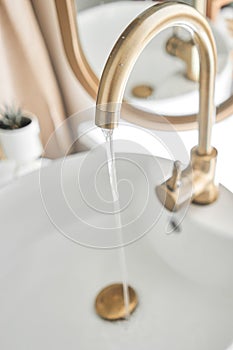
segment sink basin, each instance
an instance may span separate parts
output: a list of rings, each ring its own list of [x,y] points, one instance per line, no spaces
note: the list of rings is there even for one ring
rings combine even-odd
[[[167,54],[165,50],[165,45],[167,41],[173,34],[173,30],[169,29],[164,31],[154,38],[142,53],[137,61],[128,81],[125,92],[125,99],[130,103],[142,110],[159,113],[162,115],[180,115],[193,113],[197,113],[198,107],[198,84],[191,81],[187,80],[184,74],[185,70],[185,63],[178,59]],[[80,12],[78,16],[78,22],[79,32],[83,50],[90,65],[98,77],[100,77],[106,61],[115,42],[126,27],[133,19],[147,8],[155,3],[152,1],[119,1],[99,5]],[[220,31],[212,26],[213,33],[215,37],[218,54],[218,72],[216,80],[216,88],[215,103],[217,105],[226,100],[231,94],[232,76],[232,62],[229,49],[224,36]],[[141,85],[146,85],[152,88],[153,92],[149,98],[137,98],[132,93],[133,88]]]
[[[95,150],[55,161],[45,168],[25,176],[0,190],[1,243],[0,248],[0,348],[6,350],[44,349],[71,350],[105,349],[190,350],[227,350],[233,342],[233,224],[232,213],[233,195],[221,186],[219,201],[207,207],[189,206],[185,218],[181,212],[180,232],[167,232],[168,214],[160,205],[155,194],[155,188],[171,170],[172,162],[147,155],[128,153],[117,154],[117,165],[125,251],[130,285],[134,287],[138,294],[139,306],[128,321],[111,323],[100,319],[94,312],[94,301],[98,292],[107,285],[122,280],[120,259],[121,249],[117,249],[121,244],[118,230],[114,229],[109,183],[103,146]]]

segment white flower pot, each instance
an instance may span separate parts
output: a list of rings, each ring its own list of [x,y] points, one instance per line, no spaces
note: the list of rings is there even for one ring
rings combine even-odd
[[[18,166],[24,165],[37,159],[42,155],[43,149],[40,137],[40,129],[38,121],[36,117],[25,113],[25,117],[31,120],[29,124],[21,128],[12,130],[0,129],[0,143],[5,157],[9,160],[14,160]]]

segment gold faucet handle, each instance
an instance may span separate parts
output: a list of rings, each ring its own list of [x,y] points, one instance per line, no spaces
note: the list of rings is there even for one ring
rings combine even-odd
[[[167,179],[167,186],[171,191],[175,191],[176,189],[180,187],[181,179],[181,175],[182,171],[181,166],[181,162],[179,161],[175,161],[173,167],[173,172],[171,177],[168,181]]]
[[[172,175],[168,180],[156,187],[156,192],[159,199],[162,204],[163,205],[170,211],[174,211],[174,212],[178,210],[180,206],[180,197],[182,200],[184,196],[180,195],[180,189],[183,193],[182,188],[184,184],[185,189],[184,193],[186,193],[186,188],[187,186],[185,184],[187,181],[183,184],[182,175],[181,162],[179,161],[175,161],[173,165],[173,170]],[[190,191],[187,191],[188,193],[188,197],[190,197]],[[182,181],[182,187],[181,184],[181,179]]]

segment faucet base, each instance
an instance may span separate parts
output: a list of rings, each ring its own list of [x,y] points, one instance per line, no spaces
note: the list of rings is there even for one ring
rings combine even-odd
[[[195,204],[201,205],[205,205],[210,204],[216,201],[218,197],[219,189],[218,191],[218,186],[213,183],[212,183],[210,184],[209,184],[204,192],[194,198],[192,202]]]
[[[210,154],[204,155],[199,155],[197,147],[194,147],[191,152],[191,162],[194,175],[195,173],[194,180],[194,195],[191,201],[196,204],[205,205],[212,203],[218,198],[218,192],[219,194],[218,186],[215,182],[215,173],[217,158],[217,150],[213,147]],[[201,186],[205,189],[200,189]]]
[[[184,205],[192,202],[196,204],[206,205],[214,202],[218,197],[218,187],[215,182],[215,173],[217,157],[217,150],[214,148],[211,149],[210,154],[200,155],[198,152],[198,147],[194,147],[191,151],[191,162],[188,167],[181,172],[180,172],[175,161],[172,177],[160,185],[156,187],[156,193],[161,203],[170,211],[174,212],[180,209]]]

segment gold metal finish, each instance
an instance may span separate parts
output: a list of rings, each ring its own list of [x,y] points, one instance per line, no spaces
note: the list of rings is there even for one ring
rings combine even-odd
[[[126,311],[124,303],[123,290],[123,284],[113,284],[103,289],[98,295],[95,302],[95,308],[96,312],[100,317],[105,319],[111,321],[121,320],[126,318]],[[132,287],[128,286],[129,296],[129,312],[130,314],[134,311],[138,304],[138,299],[136,294]]]
[[[89,65],[87,61],[83,52],[79,38],[77,27],[77,12],[74,0],[54,0],[55,2],[56,10],[64,48],[68,61],[75,75],[80,82],[90,95],[92,97],[95,99],[98,85],[98,79]]]
[[[198,120],[199,120],[199,139],[198,150],[199,154],[207,154],[211,152],[210,137],[212,129],[213,117],[215,116],[214,99],[214,91],[216,68],[216,49],[213,36],[208,23],[205,18],[201,15],[192,7],[182,4],[168,2],[168,3],[157,4],[149,8],[136,18],[126,29],[116,43],[109,57],[104,69],[101,79],[97,98],[96,119],[96,125],[101,127],[110,128],[116,127],[120,116],[120,108],[126,84],[133,67],[138,57],[145,47],[158,33],[167,28],[173,26],[183,25],[190,29],[193,33],[194,40],[198,46],[200,58],[202,63],[200,67],[200,104]]]
[[[154,90],[153,87],[152,87],[148,85],[137,85],[139,86],[135,86],[132,90],[133,97],[134,96],[138,98],[145,99],[149,97],[153,94]]]
[[[166,51],[171,55],[179,58],[183,60],[186,64],[186,77],[190,80],[195,81],[199,81],[199,60],[197,48],[193,40],[192,39],[188,40],[184,40],[183,38],[179,37],[179,32],[174,31],[174,35],[169,39],[166,45]],[[200,13],[206,17],[207,4],[206,0],[193,0],[193,7]]]
[[[168,53],[173,56],[177,57],[183,60],[186,64],[186,77],[190,80],[194,81],[198,81],[199,79],[199,60],[197,48],[193,40],[191,39],[187,41],[184,40],[175,35],[174,35],[167,41],[166,48],[167,53]]]
[[[200,69],[200,79],[199,86],[200,92],[199,113],[198,117],[199,125],[199,137],[198,146],[192,150],[190,164],[185,170],[181,172],[179,163],[175,163],[172,177],[163,184],[157,187],[156,191],[159,198],[163,205],[169,210],[173,211],[178,210],[189,198],[196,203],[204,204],[208,204],[216,200],[218,191],[214,183],[217,152],[211,145],[210,141],[215,114],[214,101],[214,92],[216,69],[216,48],[212,33],[207,20],[193,8],[187,5],[168,2],[150,7],[135,19],[126,29],[115,45],[108,59],[101,78],[97,99],[96,114],[96,126],[112,129],[117,126],[120,115],[120,108],[123,97],[125,87],[130,74],[139,55],[147,44],[159,33],[163,30],[169,27],[183,25],[190,29],[193,35],[193,39],[197,46],[201,62]]]
[[[182,175],[181,166],[181,162],[179,161],[175,161],[174,164],[172,177],[167,181],[167,187],[173,192],[180,187],[181,179],[181,173]]]
[[[186,203],[192,201],[193,203],[205,205],[212,203],[218,198],[218,187],[215,183],[215,172],[217,157],[217,151],[214,147],[209,155],[199,155],[196,146],[191,151],[191,161],[189,166],[181,172],[179,178],[176,177],[177,172],[173,170],[173,174],[172,177],[162,184],[156,187],[156,192],[159,199],[164,206],[170,211],[177,211]],[[174,183],[173,189],[169,184]]]
[[[77,13],[75,5],[75,0],[54,0],[56,6],[58,22],[60,28],[62,41],[67,59],[74,74],[78,80],[93,99],[96,99],[99,81],[87,61],[83,52],[78,33],[77,22]],[[125,105],[122,109],[122,113],[125,120],[151,129],[162,130],[171,130],[171,125],[173,125],[176,130],[188,130],[197,128],[197,120],[198,116],[196,114],[176,116],[168,115],[161,117],[161,115],[155,113],[139,110],[131,105]],[[217,107],[216,121],[218,122],[223,120],[233,114],[233,96],[232,96]],[[208,7],[211,2],[213,1],[208,1]],[[230,1],[225,0],[228,4]]]

